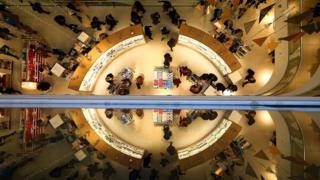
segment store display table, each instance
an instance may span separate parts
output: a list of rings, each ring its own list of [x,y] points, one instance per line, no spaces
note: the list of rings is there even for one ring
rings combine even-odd
[[[58,63],[56,63],[51,70],[51,72],[57,76],[57,77],[61,77],[65,70],[65,68]]]
[[[153,114],[153,121],[155,125],[169,125],[173,123],[173,110],[171,109],[154,109]]]
[[[153,72],[154,74],[154,78],[153,87],[155,88],[172,89],[173,89],[174,85],[173,84],[173,78],[174,74],[172,70],[167,68],[160,67],[156,67]]]
[[[59,114],[56,115],[48,121],[50,122],[50,123],[53,127],[54,128],[56,129],[57,128],[63,124],[64,122],[61,118]]]

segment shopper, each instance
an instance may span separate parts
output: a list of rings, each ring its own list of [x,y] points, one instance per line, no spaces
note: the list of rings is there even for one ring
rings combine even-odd
[[[99,31],[101,30],[101,25],[105,24],[104,23],[100,21],[99,20],[95,15],[92,19],[91,24],[91,28],[96,29]]]
[[[164,153],[160,152],[161,157],[160,161],[160,165],[163,167],[167,166],[170,162],[167,158],[166,158]]]
[[[221,91],[223,93],[224,92],[226,88],[225,88],[224,84],[220,83],[218,83],[214,86],[216,86],[216,90],[219,91]]]
[[[172,52],[173,50],[173,49],[176,45],[177,42],[176,39],[172,38],[167,42],[167,44],[169,47]]]
[[[106,76],[105,81],[108,82],[109,84],[113,84],[114,80],[114,75],[111,73],[110,73]]]
[[[159,179],[159,174],[158,176],[159,172],[155,169],[153,168],[151,171],[149,178],[149,180],[155,180]]]
[[[137,12],[135,11],[131,11],[131,20],[133,24],[141,24],[141,18]]]
[[[67,7],[67,11],[70,16],[74,16],[78,19],[81,24],[82,22],[82,17],[77,13],[80,13],[80,9],[77,9],[73,3],[69,2],[66,7]]]
[[[109,29],[107,30],[112,31],[114,27],[118,24],[118,21],[116,20],[115,19],[111,14],[108,14],[105,19],[105,23],[109,25]]]
[[[162,36],[161,41],[162,41],[169,38],[170,30],[166,28],[168,27],[165,26],[161,28],[161,34]]]
[[[136,85],[138,89],[141,89],[141,87],[143,84],[144,83],[144,79],[143,75],[141,75],[137,77],[136,80]]]
[[[19,59],[19,57],[13,53],[13,49],[6,45],[3,45],[0,49],[0,54],[2,54],[13,57],[17,59]]]
[[[169,68],[170,66],[171,61],[172,63],[172,56],[168,53],[167,52],[164,56],[164,68]]]
[[[78,29],[78,25],[74,24],[69,24],[67,25],[66,25],[70,30],[77,34],[78,33],[82,32],[82,30],[80,29]]]
[[[213,22],[214,22],[221,19],[221,17],[223,10],[220,8],[216,8],[214,11],[213,16],[210,21]]]
[[[0,38],[1,38],[5,40],[10,40],[12,36],[13,37],[17,37],[17,36],[11,33],[9,29],[4,27],[5,28],[1,28],[0,26]]]
[[[162,0],[157,2],[161,2],[162,4],[163,12],[168,12],[169,8],[173,7],[172,6],[171,2],[167,0]]]
[[[173,80],[173,84],[178,88],[181,83],[181,82],[180,78],[174,78]]]
[[[167,151],[171,156],[176,155],[176,151],[177,152],[175,147],[173,146],[173,142],[170,142],[170,145],[167,147]]]
[[[156,12],[151,14],[152,23],[155,25],[159,24],[160,22],[160,16],[159,12]]]
[[[38,2],[33,3],[29,1],[30,6],[31,4],[32,10],[33,10],[41,14],[43,13],[48,14],[50,14],[50,12],[43,9],[41,4]]]
[[[141,170],[134,169],[130,171],[129,174],[129,178],[127,179],[132,180],[137,180],[141,178],[140,171]]]
[[[61,26],[66,26],[66,21],[65,17],[61,15],[58,15],[54,17],[54,21]]]
[[[152,153],[149,153],[143,157],[143,167],[146,168],[150,168],[151,159],[152,155]]]
[[[133,6],[134,10],[135,8],[138,13],[141,12],[144,14],[146,11],[144,7],[140,1],[135,1]]]
[[[243,87],[248,84],[251,83],[255,83],[256,81],[255,77],[254,76],[255,72],[251,69],[249,68],[247,71],[247,76],[246,74],[245,80],[242,84],[242,88]]]
[[[151,40],[153,40],[152,35],[152,26],[148,25],[150,26],[145,26],[144,29],[145,35]]]
[[[49,82],[43,81],[39,83],[38,82],[37,89],[37,90],[44,91],[48,91],[50,89],[51,85]]]
[[[255,119],[254,118],[256,114],[256,112],[254,111],[247,111],[245,115],[248,121],[247,124],[250,126],[254,124],[255,123]]]

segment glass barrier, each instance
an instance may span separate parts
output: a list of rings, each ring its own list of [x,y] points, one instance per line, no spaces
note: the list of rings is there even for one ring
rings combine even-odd
[[[289,41],[288,44],[288,56],[289,54],[287,68],[283,77],[276,86],[262,95],[276,95],[281,94],[281,93],[292,81],[295,78],[300,65],[301,59],[301,40],[300,38],[297,42]],[[301,1],[299,0],[288,0],[288,7],[292,7],[292,6],[296,7],[296,11],[289,13],[288,17],[300,14],[301,10]],[[300,26],[299,24],[287,23],[288,33],[289,34],[295,34],[299,32],[301,32]]]
[[[306,144],[306,140],[310,135],[303,134],[301,127],[296,120],[295,112],[288,111],[244,110],[185,109],[172,109],[165,107],[154,109],[128,109],[114,108],[102,109],[84,108],[80,109],[26,108],[0,108],[0,148],[0,179],[10,178],[14,179],[83,178],[102,178],[125,179],[139,176],[145,178],[156,176],[160,179],[168,178],[173,179],[192,179],[218,178],[263,177],[267,179],[285,179],[289,177],[320,178],[308,169],[319,168],[319,159],[310,159],[309,152],[305,151],[305,145],[320,149],[320,143]],[[319,128],[314,127],[314,134],[320,133]],[[307,111],[304,116],[309,117]]]

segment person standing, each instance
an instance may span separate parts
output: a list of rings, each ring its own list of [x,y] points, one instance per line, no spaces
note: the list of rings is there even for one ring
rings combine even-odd
[[[152,35],[152,26],[148,25],[150,26],[146,26],[144,27],[145,35],[151,40],[153,40]]]
[[[173,142],[171,141],[169,146],[167,147],[167,151],[171,156],[176,155],[177,150],[176,149],[173,145]]]
[[[7,28],[0,28],[0,38],[7,40],[10,40],[10,36],[14,37],[18,37],[16,36],[10,32],[11,31]]]
[[[115,19],[111,14],[108,14],[105,19],[105,23],[109,25],[109,29],[107,30],[112,31],[113,29],[117,24],[119,22],[116,20]]]
[[[251,83],[255,83],[256,81],[256,80],[254,76],[255,72],[253,70],[249,68],[247,71],[247,77],[246,75],[245,80],[242,84],[242,88],[243,87],[248,84]]]
[[[91,28],[96,29],[99,31],[101,30],[101,25],[105,24],[99,20],[96,16],[94,16],[91,22]]]
[[[172,38],[167,42],[167,44],[170,48],[171,51],[173,51],[173,49],[175,46],[177,42],[176,39]]]
[[[7,45],[3,45],[0,49],[0,54],[8,55],[9,56],[13,57],[17,59],[19,59],[19,57],[14,54],[12,49],[8,46]]]
[[[35,11],[41,14],[43,13],[48,14],[50,14],[50,12],[43,9],[41,4],[38,2],[33,3],[29,1],[29,3],[31,6],[33,11]]]
[[[155,25],[156,25],[160,23],[160,14],[157,12],[151,14],[152,23]]]
[[[162,36],[161,41],[166,40],[164,39],[168,39],[170,33],[170,29],[169,31],[166,26],[165,26],[161,28],[161,34]]]

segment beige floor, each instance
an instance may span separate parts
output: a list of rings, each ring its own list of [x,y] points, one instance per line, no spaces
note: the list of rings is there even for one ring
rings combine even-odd
[[[67,16],[67,22],[78,24],[83,27],[86,32],[95,36],[105,31],[104,30],[97,32],[93,31],[85,26],[78,23],[76,19],[67,15],[64,9],[58,6],[52,7],[46,7],[53,13],[50,15],[39,15],[33,12],[30,7],[14,6],[11,8],[14,13],[18,14],[21,20],[38,31],[40,35],[44,38],[52,48],[61,48],[67,51],[71,48],[75,40],[76,35],[67,29],[59,26],[53,21],[53,17],[58,14]],[[245,34],[244,39],[245,43],[253,48],[247,56],[240,60],[242,67],[240,71],[244,77],[247,69],[252,67],[256,72],[257,83],[248,85],[244,88],[239,87],[238,95],[249,95],[265,85],[272,74],[273,66],[267,54],[266,42],[262,47],[259,47],[250,40],[272,33],[272,25],[269,29],[265,29],[264,22],[260,24],[256,23],[248,35]],[[137,72],[144,72],[146,74],[150,73],[152,69],[155,65],[161,65],[163,53],[169,50],[165,47],[165,43],[157,44],[161,41],[151,41],[145,46],[148,50],[143,52],[139,58],[137,53],[135,57],[140,60],[146,60],[141,64],[147,64],[146,68],[136,63]],[[201,74],[208,70],[215,72],[216,68],[206,65],[205,59],[189,49],[180,49],[178,46],[173,54],[174,58],[173,65],[178,65],[181,63],[185,63],[189,65],[194,69]],[[96,16],[103,20],[106,13],[112,13],[116,19],[121,20],[114,30],[114,32],[129,25],[130,21],[130,12],[128,7],[90,7],[86,13],[91,16]],[[189,7],[177,7],[178,11],[184,19],[187,19],[187,23],[208,32],[212,29],[210,22],[211,14],[202,16],[201,12]],[[156,11],[161,12],[161,23],[153,28],[155,36],[159,38],[159,30],[161,26],[165,25],[172,29],[176,34],[177,28],[173,27],[169,21],[168,17],[162,13],[160,7],[148,7],[144,20],[144,24],[151,24],[150,14]],[[78,92],[67,89],[68,80],[62,78],[52,77],[49,81],[55,85],[50,94],[77,94]],[[235,22],[236,27],[243,29],[243,23],[247,22],[258,16],[258,12],[254,9],[250,9],[241,19]],[[17,61],[16,65],[14,79],[20,79],[20,65]],[[12,45],[15,50],[20,53],[22,45],[22,40],[14,40],[18,46]],[[115,61],[128,62],[121,58],[129,57],[132,54],[130,52],[124,54]],[[19,81],[14,81],[15,88],[20,89]],[[39,94],[37,91],[31,92],[26,91],[25,93],[32,94]],[[55,63],[55,56],[49,60],[52,64]],[[132,50],[140,53],[142,49],[136,48]],[[106,92],[97,90],[95,93],[102,94]],[[155,64],[150,64],[154,58],[156,60]],[[189,54],[195,57],[189,58]],[[162,48],[151,48],[156,46]],[[148,58],[154,54],[153,58]],[[149,56],[144,57],[145,53]],[[113,32],[106,31],[109,34]],[[110,70],[105,69],[105,72]],[[260,7],[263,8],[265,4]]]
[[[108,73],[112,73],[116,75],[120,72],[122,68],[129,67],[134,71],[134,75],[133,84],[130,91],[130,95],[194,95],[188,90],[192,84],[191,82],[185,79],[185,77],[181,78],[182,83],[179,88],[175,88],[171,90],[159,89],[153,88],[153,69],[156,67],[162,67],[164,59],[163,56],[167,52],[171,54],[173,58],[173,62],[171,63],[171,67],[174,71],[176,77],[179,77],[178,67],[182,65],[186,65],[195,73],[200,76],[203,73],[213,73],[217,75],[219,82],[225,83],[224,79],[214,65],[203,56],[199,53],[187,47],[179,45],[175,47],[173,52],[171,52],[164,41],[162,43],[160,40],[159,34],[156,34],[155,40],[147,42],[147,44],[136,47],[126,52],[115,59],[101,74],[97,80],[96,85],[94,89],[93,94],[100,95],[107,95],[106,89],[108,86],[104,79]],[[134,83],[135,78],[143,73],[145,78],[143,87],[141,89],[137,89]],[[217,94],[214,90],[210,95],[214,95]],[[153,52],[151,53],[144,53],[146,52]]]
[[[168,18],[162,13],[161,24],[154,28],[156,39],[143,46],[135,48],[123,54],[107,67],[97,82],[99,85],[94,89],[94,94],[105,95],[105,89],[107,85],[104,81],[104,76],[110,72],[117,73],[126,63],[135,67],[136,74],[143,73],[146,75],[146,84],[151,82],[153,67],[162,64],[163,53],[169,51],[164,42],[159,42],[159,27],[162,25],[169,25]],[[45,15],[38,15],[31,11],[31,7],[12,7],[12,11],[18,14],[22,21],[28,24],[39,32],[53,48],[61,48],[67,51],[71,48],[75,40],[76,35],[67,29],[57,26],[52,19],[53,15],[62,14],[67,16],[65,11],[59,7],[47,7],[53,14],[49,16]],[[161,127],[155,127],[152,123],[151,113],[145,112],[145,117],[142,119],[136,119],[134,124],[127,126],[123,126],[115,119],[111,120],[104,118],[103,110],[98,110],[99,114],[105,121],[107,126],[121,138],[133,144],[147,148],[156,152],[163,151],[166,145],[162,138]],[[258,47],[250,40],[253,38],[259,38],[272,32],[272,28],[261,31],[261,33],[255,34],[260,30],[265,28],[263,24],[256,24],[251,32],[244,37],[246,44],[253,45],[253,50],[244,58],[240,60],[243,67],[240,71],[244,75],[247,68],[252,68],[256,71],[257,83],[239,89],[238,94],[246,95],[254,92],[265,85],[273,72],[273,66],[270,59],[267,55],[267,49],[265,45]],[[246,155],[251,163],[262,173],[265,169],[259,164],[259,160],[257,160],[252,157],[255,152],[268,146],[268,141],[274,128],[273,124],[264,111],[259,111],[257,115],[257,122],[254,126],[248,127],[244,118],[239,122],[243,129],[241,133],[253,143],[253,150]],[[176,127],[172,127],[173,133],[172,139],[177,147],[181,147],[195,142],[211,131],[218,124],[218,118],[216,121],[208,122],[200,120],[195,121],[190,127],[183,129]],[[206,72],[211,72],[218,74],[216,68],[211,65],[205,58],[196,52],[186,47],[177,46],[173,53],[173,61],[172,66],[177,66],[181,64],[186,64],[199,74]],[[129,8],[125,7],[106,8],[102,7],[90,7],[88,14],[92,16],[96,15],[103,20],[106,13],[111,13],[120,21],[114,32],[129,25]],[[178,11],[185,20],[191,25],[209,31],[211,28],[209,21],[211,15],[203,16],[193,8],[186,8],[178,7]],[[141,90],[137,90],[134,86],[131,90],[132,94],[190,95],[190,93],[187,89],[188,84],[183,79],[183,84],[177,89],[169,91],[156,90],[149,86]],[[211,166],[207,163],[194,168],[188,172],[188,176],[181,179],[211,179],[209,174]],[[68,81],[62,78],[53,77],[50,81],[55,84],[53,90],[49,93],[56,94],[77,94],[78,92],[67,89]],[[258,12],[254,9],[250,9],[243,18],[236,22],[236,26],[243,29],[243,23],[250,21],[258,16]],[[156,11],[161,11],[161,7],[148,7],[144,20],[145,24],[150,24],[150,13]],[[16,64],[14,74],[15,82],[15,87],[19,89],[20,69],[19,62],[15,60]],[[127,176],[127,168],[116,166],[120,169],[115,179],[122,179]],[[12,45],[18,52],[22,49],[22,40],[13,40],[20,45]],[[78,23],[73,17],[67,17],[67,20],[73,23]],[[94,32],[88,29],[85,29],[88,33],[97,35],[102,32]],[[158,166],[158,155],[152,162]],[[238,174],[243,174],[243,169],[239,169]],[[147,139],[147,142],[141,142],[141,139]],[[52,64],[56,61],[53,57]],[[40,93],[38,92],[26,92],[29,93]],[[223,112],[218,113],[221,117]],[[262,5],[260,9],[266,6]]]
[[[114,115],[112,119],[108,119],[104,114],[104,109],[97,109],[100,118],[107,128],[117,135],[118,137],[127,142],[136,146],[146,149],[146,150],[155,154],[162,152],[165,152],[169,142],[163,139],[163,129],[161,125],[155,125],[153,122],[153,110],[144,110],[144,117],[141,119],[135,115],[134,111],[132,111],[134,121],[131,124],[125,125]],[[218,111],[219,115],[215,120],[211,121],[205,121],[200,118],[198,118],[191,123],[188,127],[178,127],[179,121],[178,116],[175,117],[174,122],[170,127],[170,129],[172,132],[172,136],[170,140],[174,143],[174,146],[178,149],[188,146],[197,142],[202,139],[208,134],[215,129],[216,126],[220,123],[221,119],[224,114],[224,111]],[[181,114],[185,114],[189,110],[183,110]],[[118,133],[120,132],[126,132],[124,133]]]

